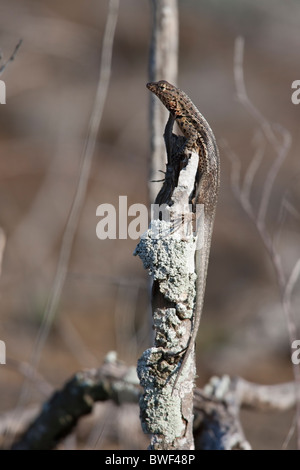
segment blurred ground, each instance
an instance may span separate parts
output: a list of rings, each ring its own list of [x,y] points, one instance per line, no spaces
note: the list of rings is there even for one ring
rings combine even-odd
[[[3,55],[8,58],[21,37],[23,43],[14,62],[9,65],[1,77],[7,88],[7,104],[0,107],[0,225],[6,233],[7,241],[0,282],[0,339],[6,342],[8,364],[0,366],[1,412],[13,409],[17,404],[23,378],[15,365],[30,359],[42,315],[54,275],[61,239],[76,186],[80,157],[97,83],[101,43],[107,11],[107,2],[75,0],[56,1],[2,0],[0,7],[0,44]],[[118,195],[128,195],[128,204],[147,203],[147,162],[149,155],[148,111],[149,93],[146,89],[151,20],[150,2],[137,0],[127,0],[121,3],[114,48],[111,83],[93,163],[88,192],[77,233],[67,280],[51,334],[44,349],[39,371],[54,387],[59,386],[79,368],[99,365],[109,350],[115,349],[121,359],[133,365],[142,350],[149,345],[148,295],[147,278],[139,260],[131,255],[137,243],[133,240],[99,241],[96,236],[96,207],[102,203],[118,204]],[[276,246],[288,275],[299,256],[300,191],[299,186],[299,108],[291,103],[291,83],[299,77],[299,39],[300,5],[294,1],[265,0],[259,2],[231,0],[227,1],[180,1],[180,43],[179,86],[186,91],[209,121],[220,143],[225,141],[240,157],[243,173],[254,155],[257,124],[236,99],[233,76],[233,53],[235,37],[242,35],[245,39],[245,79],[250,99],[268,119],[286,128],[292,136],[291,148],[276,179],[266,220],[272,234],[278,231],[284,197],[289,206]],[[222,183],[213,242],[204,315],[198,340],[198,364],[199,384],[203,384],[213,374],[238,374],[257,383],[276,383],[292,379],[288,336],[272,265],[255,229],[233,196],[230,186],[231,164],[221,147]],[[246,434],[255,448],[280,448],[289,430],[292,420],[292,413],[269,415],[248,412],[245,417]],[[256,208],[275,152],[267,145],[264,159],[254,183],[252,196]],[[300,299],[298,282],[292,299],[295,313]],[[45,399],[37,390],[32,400]]]

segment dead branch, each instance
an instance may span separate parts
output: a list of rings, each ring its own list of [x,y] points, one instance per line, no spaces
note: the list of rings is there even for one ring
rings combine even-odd
[[[149,66],[149,81],[153,82],[162,79],[168,80],[170,82],[176,84],[177,80],[178,66],[178,32],[179,28],[178,21],[178,11],[177,0],[151,0],[153,21],[152,26],[152,33],[150,49]],[[165,150],[161,137],[168,113],[151,95],[150,100],[151,149],[151,154],[149,172],[149,190],[150,202],[153,203],[158,191],[159,185],[153,182],[158,179],[159,172],[165,165]]]
[[[59,441],[70,433],[81,417],[91,412],[96,401],[101,401],[112,400],[119,405],[124,402],[137,402],[139,394],[136,375],[130,368],[121,365],[110,361],[105,364],[101,369],[88,370],[77,373],[60,391],[55,392],[49,400],[44,404],[40,413],[21,438],[21,439],[12,446],[12,450],[40,450],[53,449]]]
[[[67,436],[77,424],[79,419],[92,411],[96,402],[111,401],[121,407],[126,404],[136,404],[135,412],[138,416],[138,404],[141,392],[134,368],[128,367],[117,361],[115,354],[110,353],[102,367],[97,370],[88,370],[77,373],[60,391],[54,392],[52,396],[42,407],[40,411],[37,406],[21,410],[17,415],[14,411],[1,415],[0,438],[5,436],[7,441],[7,429],[14,429],[16,434],[24,433],[13,446],[13,449],[53,449],[63,437]],[[250,445],[245,438],[239,417],[240,410],[244,408],[265,411],[273,410],[281,412],[292,408],[296,402],[295,383],[286,383],[268,386],[251,383],[239,377],[232,378],[225,376],[220,378],[213,377],[204,388],[195,390],[193,411],[195,415],[193,431],[196,449],[249,449]],[[106,415],[102,413],[98,418],[98,422],[96,434],[91,440],[98,439],[99,428],[105,426],[104,420]]]

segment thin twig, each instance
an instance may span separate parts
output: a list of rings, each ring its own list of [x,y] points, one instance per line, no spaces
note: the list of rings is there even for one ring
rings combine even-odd
[[[49,394],[53,392],[53,386],[39,373],[27,362],[22,361],[22,362],[16,360],[11,358],[7,358],[6,366],[13,370],[17,370],[21,374],[28,380],[33,383],[36,389],[44,396],[49,396]]]
[[[87,187],[97,135],[102,117],[110,79],[112,52],[115,29],[118,16],[119,0],[110,0],[102,47],[102,54],[100,64],[100,74],[93,108],[88,128],[87,135],[82,153],[78,181],[74,198],[64,233],[57,266],[55,277],[45,310],[43,315],[42,324],[38,333],[35,344],[31,361],[31,365],[36,369],[39,363],[41,353],[51,328],[64,285],[66,277],[74,239],[86,193]],[[20,406],[30,398],[30,385],[28,381],[23,385],[17,406]]]
[[[89,124],[88,131],[82,155],[78,182],[74,199],[67,223],[63,238],[56,272],[54,281],[44,313],[42,325],[38,334],[34,350],[33,363],[37,368],[42,350],[50,330],[61,295],[67,273],[70,256],[82,208],[85,198],[88,180],[98,131],[103,113],[104,105],[107,94],[111,70],[111,66],[112,50],[115,30],[118,14],[119,0],[110,0],[107,20],[104,35],[100,68],[100,75],[93,109]]]
[[[298,279],[299,279],[300,271],[300,257],[296,262],[288,280],[287,281],[284,294],[287,299],[290,299],[294,288]]]
[[[258,223],[262,226],[265,222],[266,214],[272,191],[275,179],[278,173],[281,166],[286,158],[291,146],[291,137],[289,133],[285,129],[281,128],[283,141],[281,145],[276,147],[274,150],[276,151],[277,155],[273,163],[270,168],[265,181],[261,202],[258,213]]]
[[[254,178],[256,174],[263,159],[265,151],[265,141],[260,131],[255,137],[254,141],[257,146],[256,151],[253,158],[250,163],[244,177],[242,189],[242,193],[244,198],[249,200],[252,186]]]
[[[23,41],[24,40],[20,39],[15,48],[12,54],[8,60],[1,66],[0,67],[0,76],[1,76],[7,66],[10,62],[14,61],[16,55]],[[0,62],[2,59],[2,55],[0,58]]]
[[[296,209],[291,202],[286,199],[285,199],[283,204],[286,211],[293,217],[298,220],[300,220],[300,214],[299,210]]]
[[[274,132],[270,123],[260,112],[253,104],[248,97],[245,84],[244,75],[244,67],[243,63],[244,57],[244,42],[245,42],[243,37],[237,37],[235,42],[234,55],[234,77],[237,95],[239,101],[244,105],[247,110],[260,125],[268,141],[275,147],[277,146],[278,142],[277,138]]]
[[[286,158],[291,145],[291,136],[287,130],[277,125],[277,131],[282,135],[280,140],[273,130],[273,126],[257,109],[248,98],[244,78],[244,68],[243,64],[244,50],[244,38],[238,37],[235,42],[234,65],[234,75],[238,99],[259,124],[267,139],[273,148],[276,157],[269,170],[266,179],[257,215],[255,215],[250,199],[250,192],[242,192],[237,184],[233,185],[235,195],[250,218],[254,223],[258,231],[272,262],[280,292],[282,307],[287,324],[289,335],[290,344],[292,345],[297,336],[296,320],[291,305],[291,297],[292,291],[296,282],[299,277],[300,261],[297,261],[289,277],[285,274],[281,257],[275,247],[274,240],[270,234],[266,226],[266,215],[274,184],[277,175],[282,164]],[[297,428],[298,432],[298,447],[300,450],[300,370],[298,365],[293,364],[293,370],[296,387]],[[232,157],[232,152],[230,152],[229,157],[233,163],[233,173],[236,174],[237,162],[240,159]]]
[[[288,131],[281,126],[277,126],[277,130],[281,133],[283,142],[281,144],[279,139],[276,135],[271,124],[260,112],[253,104],[248,97],[245,84],[244,75],[244,66],[243,62],[244,58],[244,38],[238,37],[235,42],[234,61],[234,76],[237,95],[238,99],[259,124],[267,139],[273,148],[277,156],[269,170],[264,187],[261,203],[258,214],[259,225],[264,225],[266,213],[275,179],[281,166],[287,155],[291,144],[291,137]]]
[[[59,320],[59,325],[58,329],[61,336],[63,340],[73,355],[77,360],[81,367],[95,367],[98,365],[98,361],[97,357],[93,354],[84,342],[79,333],[69,318],[65,316],[61,316]]]
[[[294,415],[293,420],[287,435],[282,445],[282,450],[286,450],[289,443],[295,432],[296,428],[296,415],[295,417]]]

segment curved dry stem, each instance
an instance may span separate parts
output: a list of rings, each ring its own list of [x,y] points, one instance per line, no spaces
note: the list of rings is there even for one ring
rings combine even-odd
[[[285,160],[291,145],[291,137],[289,132],[281,126],[277,125],[277,134],[281,134],[280,140],[273,129],[274,127],[260,112],[252,103],[249,99],[247,93],[244,78],[243,62],[244,54],[244,38],[238,37],[235,42],[234,63],[234,75],[237,94],[239,101],[258,123],[275,153],[275,158],[267,174],[263,190],[257,215],[255,215],[250,199],[250,191],[241,191],[237,185],[233,186],[235,195],[246,212],[255,225],[272,262],[279,288],[283,312],[286,319],[290,342],[291,346],[297,337],[297,331],[295,318],[291,305],[291,297],[292,291],[296,282],[299,277],[300,265],[297,261],[289,277],[285,274],[281,257],[275,247],[274,240],[269,231],[266,225],[266,217],[268,207],[275,181],[281,166]],[[293,371],[298,392],[295,396],[298,396],[296,405],[297,411],[298,447],[300,449],[300,370],[298,365],[293,364]],[[232,172],[236,175],[236,163],[237,157],[232,158],[232,152],[230,152],[229,157],[233,163]],[[257,168],[257,162],[252,162],[252,167]],[[250,188],[249,183],[246,188]]]
[[[32,363],[37,367],[42,350],[50,330],[61,295],[65,280],[74,239],[76,232],[81,211],[85,198],[88,180],[98,131],[103,113],[104,105],[107,94],[111,69],[112,50],[116,23],[117,23],[119,0],[110,0],[107,20],[104,34],[100,67],[100,75],[93,109],[88,128],[88,132],[85,143],[82,155],[77,188],[68,219],[62,242],[58,263],[53,285],[48,300],[43,317],[42,325],[38,334],[34,350]]]
[[[87,135],[82,153],[78,181],[75,194],[63,237],[55,277],[45,310],[43,315],[42,324],[37,336],[31,361],[31,365],[35,370],[39,363],[41,353],[51,328],[64,285],[67,273],[69,261],[81,211],[85,198],[88,181],[97,135],[102,117],[109,84],[111,69],[112,50],[116,24],[118,16],[119,0],[110,0],[107,18],[103,40],[99,79],[94,104],[89,123]],[[29,399],[31,392],[30,385],[27,380],[22,388],[20,396],[18,401],[17,408],[23,405]]]

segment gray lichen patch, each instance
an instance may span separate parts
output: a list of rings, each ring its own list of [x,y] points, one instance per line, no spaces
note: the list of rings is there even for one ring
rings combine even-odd
[[[176,304],[176,310],[178,315],[180,319],[191,319],[193,314],[193,311],[189,308],[187,308],[187,305],[183,303],[180,303]],[[195,294],[195,289],[194,285],[196,276],[192,275],[191,279],[190,292],[188,299],[193,299]]]
[[[140,400],[140,405],[141,413],[143,416],[143,429],[145,433],[154,434],[163,434],[166,443],[171,443],[176,439],[181,437],[185,430],[185,425],[182,419],[180,408],[180,398],[177,396],[172,397],[170,394],[170,390],[164,390],[164,389],[154,395],[153,393],[144,393]]]
[[[182,341],[185,336],[190,333],[190,326],[190,322],[184,322],[178,315],[176,309],[172,308],[165,308],[161,309],[157,308],[153,313],[154,328],[156,332],[155,339],[155,343],[159,346],[164,348],[167,350],[172,350],[174,351],[183,349]]]
[[[153,313],[154,328],[156,332],[156,341],[158,345],[168,349],[170,349],[176,345],[177,337],[176,331],[180,328],[181,323],[176,313],[176,309],[172,308],[162,309],[157,308]]]
[[[141,384],[145,390],[153,389],[164,388],[169,380],[170,377],[174,371],[174,367],[176,366],[176,361],[174,357],[168,355],[164,349],[160,347],[153,347],[144,351],[142,355],[138,361],[137,371],[139,379]]]
[[[158,348],[152,348],[145,351],[139,360],[137,370],[141,385],[144,387],[144,393],[140,399],[140,408],[141,412],[143,429],[145,433],[156,434],[164,434],[165,438],[170,442],[177,438],[182,436],[185,428],[180,409],[180,397],[171,395],[173,380],[168,384],[168,379],[172,371],[169,363],[163,360],[164,355],[162,349]]]
[[[192,236],[183,238],[177,233],[170,233],[170,223],[163,221],[155,220],[151,227],[141,239],[135,250],[134,255],[138,255],[141,259],[145,268],[154,279],[159,281],[160,290],[168,300],[176,304],[179,304],[181,313],[185,312],[183,316],[187,319],[191,314],[193,307],[193,302],[195,295],[195,290],[194,256],[196,239]],[[185,310],[183,307],[184,302]]]
[[[147,433],[159,436],[164,434],[164,439],[170,444],[176,439],[183,437],[185,430],[184,410],[181,405],[182,396],[172,393],[174,381],[174,377],[172,374],[176,362],[175,358],[168,358],[168,363],[164,358],[165,354],[162,348],[150,348],[144,352],[142,356],[139,360],[137,370],[140,382],[144,389],[144,392],[140,399],[140,406],[143,430]],[[194,369],[187,368],[180,379],[185,382],[191,388],[193,384],[187,374],[194,373]],[[184,395],[192,391],[183,389]],[[169,362],[173,362],[172,367]]]

